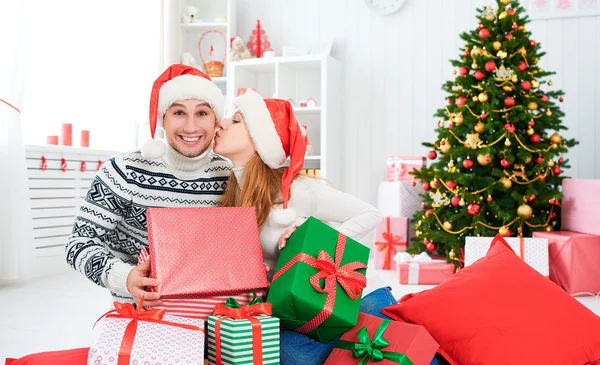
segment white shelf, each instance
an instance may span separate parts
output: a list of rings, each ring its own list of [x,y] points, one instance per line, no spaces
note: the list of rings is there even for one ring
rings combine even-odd
[[[303,114],[316,114],[321,112],[321,108],[320,106],[312,107],[300,107],[294,106],[293,109],[294,113],[298,115]]]
[[[268,65],[272,65],[277,63],[292,67],[293,66],[306,66],[317,69],[320,65],[317,63],[321,61],[326,57],[322,56],[303,56],[283,57],[283,56],[267,58],[252,58],[234,62],[232,62],[232,65],[245,67],[245,66]]]
[[[316,161],[321,159],[321,156],[314,156],[310,155],[305,157],[305,161]]]
[[[227,82],[227,77],[225,76],[221,76],[223,77],[211,77],[211,80],[215,83],[219,84],[223,84]]]
[[[185,24],[180,24],[181,29],[187,31],[196,31],[210,29],[221,28],[226,29],[228,25],[228,23],[224,22],[197,22],[193,23]]]

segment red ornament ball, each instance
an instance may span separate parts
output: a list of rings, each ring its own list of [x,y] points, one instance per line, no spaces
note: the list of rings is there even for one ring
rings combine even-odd
[[[512,28],[513,30],[517,30],[518,29],[518,25],[515,23],[513,23]]]
[[[537,46],[537,42],[534,40],[530,40],[530,45],[531,47],[535,47]]]
[[[562,171],[560,167],[556,165],[555,165],[552,170],[554,174],[555,175],[559,175]]]
[[[493,72],[496,68],[496,63],[493,61],[487,61],[484,66],[484,69],[488,72]]]
[[[460,197],[455,195],[451,199],[451,204],[456,207],[457,205],[458,207],[461,199]]]
[[[463,66],[459,69],[459,73],[461,76],[465,76],[469,74],[469,70],[468,68]]]
[[[539,173],[538,176],[540,180],[541,181],[545,181],[545,177],[544,173]]]
[[[511,14],[511,16],[515,14],[516,12],[515,10],[511,8],[512,9],[510,9],[507,11],[510,16]]]
[[[486,28],[481,28],[479,32],[479,36],[482,40],[483,39],[490,37],[491,35],[490,31]]]
[[[516,130],[515,125],[511,123],[506,123],[504,126],[505,129],[510,132],[514,133]]]
[[[503,158],[500,162],[500,163],[503,168],[507,168],[510,167],[511,164],[509,160],[505,158]]]
[[[558,161],[559,163],[560,164],[564,163],[564,161],[562,157],[561,158],[560,157]]]
[[[472,215],[476,215],[479,213],[480,209],[480,205],[476,203],[472,203],[467,206],[467,208],[468,214]]]
[[[493,201],[493,199],[490,195],[489,197],[488,195],[487,200],[488,203]]]
[[[536,160],[536,163],[539,164],[543,163],[545,159],[544,158],[543,156],[539,156]]]
[[[467,57],[471,54],[470,53],[467,49],[464,54],[465,57]]]
[[[548,203],[551,205],[555,205],[557,201],[555,198],[550,198],[552,199],[549,199]]]
[[[464,106],[467,100],[468,99],[464,96],[461,96],[457,98],[456,103],[457,106],[460,107]]]
[[[421,209],[426,209],[427,207],[425,203],[422,203],[421,205]]]
[[[439,186],[439,182],[437,180],[433,180],[430,184],[431,188],[437,189]]]
[[[534,120],[530,120],[528,123],[529,126],[534,126],[535,125],[535,121]]]
[[[485,159],[488,163],[492,161],[492,157],[488,155],[487,156],[486,154]]]
[[[532,202],[536,199],[536,195],[534,194],[532,194],[532,195],[528,197],[528,201],[531,202]]]
[[[530,137],[530,142],[533,144],[539,144],[541,140],[541,136],[539,134],[535,134]]]
[[[510,230],[507,230],[506,238],[507,237],[511,237],[513,234],[514,233]]]
[[[428,242],[426,245],[426,247],[427,251],[431,253],[435,251],[436,249],[436,245],[432,242]]]
[[[550,219],[554,220],[554,218],[555,220],[557,216],[555,212],[554,212],[550,215]]]
[[[454,125],[453,123],[449,123],[448,126],[449,129],[453,129]]]
[[[449,179],[446,183],[446,186],[451,190],[453,190],[457,185],[454,181],[450,180]]]
[[[481,117],[480,115],[481,119],[486,119],[487,118],[487,114],[482,112]]]
[[[485,79],[485,75],[481,70],[477,70],[474,75],[475,79],[478,79],[476,80],[481,81]]]
[[[411,184],[413,187],[416,186],[416,182],[413,180],[411,183]]]
[[[523,72],[524,71],[527,69],[527,64],[523,61],[521,61],[518,65],[517,67],[519,71]]]
[[[531,88],[531,83],[527,80],[526,80],[521,83],[522,90],[523,89],[525,91],[529,91]]]
[[[510,40],[514,38],[514,36],[510,33],[509,33],[505,35],[505,39]]]
[[[437,152],[435,150],[431,150],[430,152],[429,150],[428,157],[429,159],[434,160],[437,156]]]
[[[505,107],[510,108],[514,106],[515,104],[515,99],[513,97],[509,96],[504,99],[504,103]]]
[[[549,99],[547,95],[542,95],[540,98],[541,100],[545,102],[549,101]]]
[[[465,159],[464,161],[463,159],[463,167],[467,169],[471,169],[474,165],[474,164],[473,160],[469,159]]]
[[[564,102],[564,98],[562,97],[560,97],[559,100],[560,102]]]
[[[429,182],[424,182],[422,185],[423,190],[426,191],[430,190],[431,187],[430,186]]]

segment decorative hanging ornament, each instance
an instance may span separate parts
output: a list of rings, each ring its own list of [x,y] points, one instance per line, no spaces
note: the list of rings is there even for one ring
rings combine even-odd
[[[41,170],[44,171],[47,169],[47,162],[46,158],[42,155],[41,160]]]
[[[86,163],[85,161],[81,161],[80,167],[80,171],[83,172],[85,172],[86,168]]]
[[[270,41],[269,41],[264,29],[261,27],[260,20],[257,20],[257,24],[255,29],[253,30],[248,42],[247,46],[252,56],[259,58],[263,55],[264,51],[270,50],[271,46]]]
[[[448,231],[451,231],[453,227],[452,223],[448,222],[450,221],[445,221],[443,224],[444,229]]]
[[[521,218],[528,219],[533,215],[532,207],[526,204],[523,204],[519,206],[517,210],[517,213]]]
[[[474,164],[473,160],[469,159],[465,159],[464,161],[463,159],[463,167],[467,169],[471,169],[474,165]]]
[[[64,172],[66,172],[67,168],[67,163],[65,159],[63,157],[61,160],[61,170]]]
[[[467,210],[468,214],[472,215],[476,215],[479,214],[480,210],[480,205],[476,203],[472,203],[467,206]]]

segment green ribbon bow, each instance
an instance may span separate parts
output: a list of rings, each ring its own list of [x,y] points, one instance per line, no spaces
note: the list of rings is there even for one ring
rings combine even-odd
[[[232,308],[241,308],[241,305],[235,298],[231,297],[230,298],[229,297],[224,305],[224,306]],[[259,304],[263,302],[263,299],[258,297],[256,291],[252,291],[253,297],[253,298],[248,304],[248,306],[253,306],[251,305]]]
[[[361,342],[357,343],[349,341],[340,340],[336,346],[338,348],[352,351],[352,355],[354,359],[362,358],[358,365],[365,365],[369,362],[378,362],[386,359],[401,365],[413,365],[412,361],[404,354],[390,351],[383,351],[381,350],[389,345],[389,342],[382,336],[390,323],[390,320],[383,320],[376,332],[371,342],[368,331],[366,327],[362,327],[356,334],[357,338]]]

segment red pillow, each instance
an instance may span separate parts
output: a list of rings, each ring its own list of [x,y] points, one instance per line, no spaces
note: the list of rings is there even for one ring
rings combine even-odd
[[[37,353],[26,356],[19,359],[6,359],[5,365],[73,365],[85,365],[87,364],[89,348],[79,348],[77,349],[67,350]]]
[[[403,297],[398,304],[386,308],[381,312],[397,320],[424,326],[441,346],[439,352],[453,365],[478,364],[492,365],[545,364],[600,364],[600,318],[585,307],[555,284],[541,275],[521,260],[499,234],[494,240],[486,256],[470,266],[462,270],[437,287],[417,294],[410,294]]]

